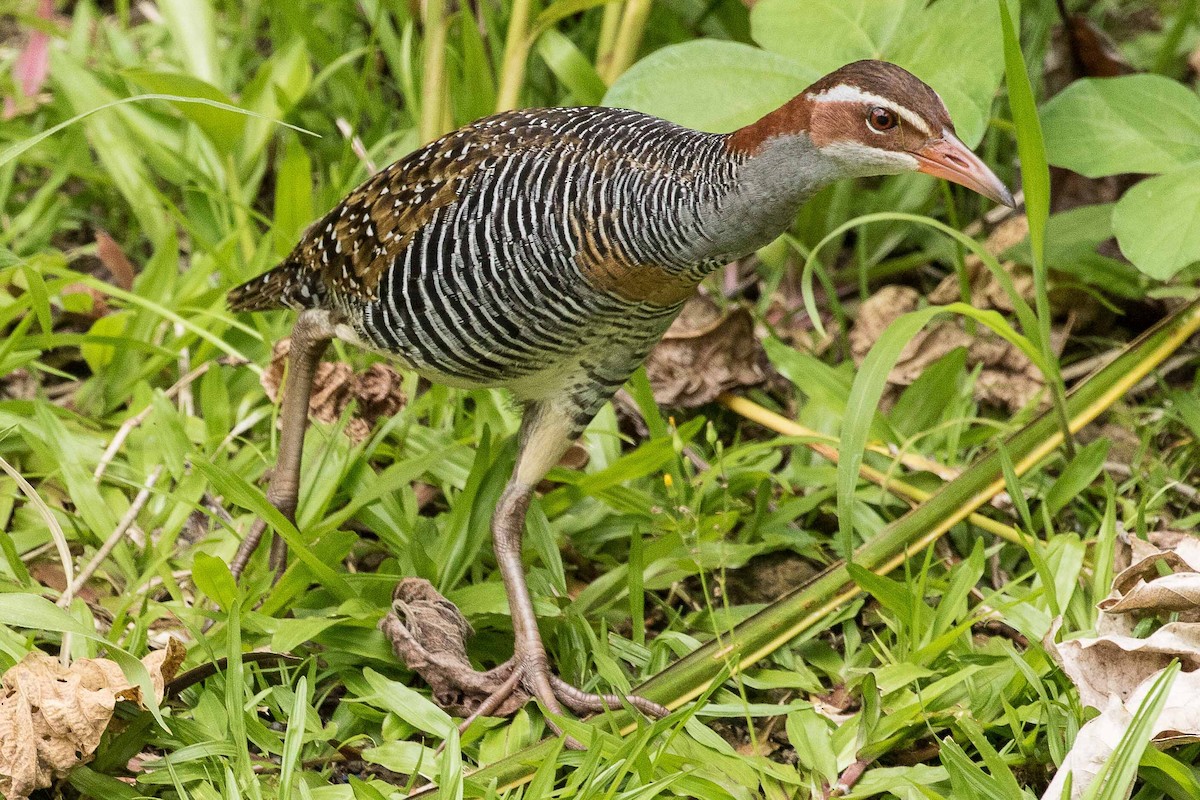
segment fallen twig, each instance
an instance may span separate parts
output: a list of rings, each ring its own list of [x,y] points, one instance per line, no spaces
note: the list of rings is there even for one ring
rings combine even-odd
[[[131,527],[147,501],[154,486],[162,474],[164,467],[160,465],[153,470],[113,531],[86,566],[78,573],[58,601],[59,607],[66,607],[74,596],[91,577]]]

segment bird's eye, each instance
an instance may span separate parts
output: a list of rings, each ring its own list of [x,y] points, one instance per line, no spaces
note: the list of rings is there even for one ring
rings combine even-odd
[[[883,132],[893,128],[898,124],[897,115],[889,109],[877,106],[871,108],[868,113],[867,120],[870,127],[877,132]]]

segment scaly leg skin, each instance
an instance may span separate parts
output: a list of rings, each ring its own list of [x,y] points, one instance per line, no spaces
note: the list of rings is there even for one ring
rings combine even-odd
[[[622,708],[624,702],[650,716],[661,717],[669,713],[667,708],[641,697],[586,693],[552,674],[538,628],[520,557],[525,517],[533,489],[578,434],[570,416],[535,403],[526,410],[520,434],[520,450],[512,478],[501,497],[492,520],[494,546],[509,600],[515,636],[514,658],[487,672],[474,670],[466,653],[465,640],[472,632],[464,616],[427,581],[419,578],[406,578],[396,587],[392,608],[380,624],[398,658],[425,679],[439,704],[466,717],[458,729],[463,733],[479,716],[504,716],[515,712],[533,695],[552,713],[560,714],[564,706],[579,714]],[[568,739],[568,746],[579,747],[578,743]]]
[[[301,460],[314,378],[321,357],[333,336],[333,331],[326,312],[305,311],[300,314],[293,329],[288,357],[288,371],[280,411],[281,431],[276,465],[268,486],[267,498],[288,519],[294,523],[297,505]],[[258,547],[266,527],[266,520],[260,519],[255,522],[230,563],[230,569],[235,579],[239,578],[249,559]],[[277,533],[272,542],[269,562],[277,580],[282,576],[286,563],[286,542]]]
[[[519,685],[535,697],[553,714],[562,714],[562,704],[579,713],[621,708],[621,697],[586,693],[551,674],[521,560],[521,549],[525,518],[534,487],[560,458],[578,434],[572,416],[546,403],[537,403],[527,406],[520,433],[520,447],[514,472],[497,506],[492,523],[493,545],[505,586],[513,622],[515,641],[512,675],[520,677],[516,680],[509,679],[482,704],[490,708],[498,707]],[[665,707],[641,697],[631,696],[625,700],[645,713],[658,717],[670,713]],[[474,720],[468,717],[463,729]]]

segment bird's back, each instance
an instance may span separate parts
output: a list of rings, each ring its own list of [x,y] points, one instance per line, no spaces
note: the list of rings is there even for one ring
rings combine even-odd
[[[397,354],[419,371],[446,382],[463,385],[511,385],[536,395],[541,374],[569,362],[583,362],[578,381],[622,382],[661,333],[710,265],[695,257],[701,215],[731,184],[735,167],[720,136],[699,133],[638,112],[603,107],[514,111],[479,121],[427,145],[370,178],[310,229],[282,265],[230,292],[230,306],[239,311],[274,307],[325,308],[338,315],[365,345]]]

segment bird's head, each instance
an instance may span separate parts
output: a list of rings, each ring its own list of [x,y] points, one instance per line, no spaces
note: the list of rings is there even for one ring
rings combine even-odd
[[[1014,206],[1012,193],[972,151],[957,138],[953,124],[940,97],[931,87],[901,67],[883,61],[865,60],[849,64],[818,80],[795,98],[762,119],[730,135],[730,146],[751,155],[779,140],[800,137],[836,167],[836,177],[854,177],[897,174],[919,171],[958,183],[1004,205]]]

